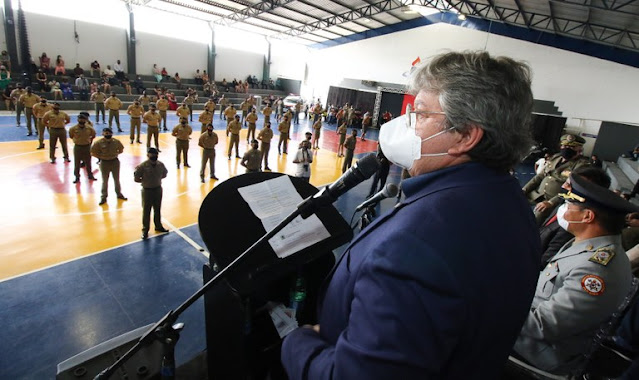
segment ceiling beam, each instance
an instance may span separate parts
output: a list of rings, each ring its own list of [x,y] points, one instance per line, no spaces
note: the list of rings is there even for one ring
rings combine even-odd
[[[521,5],[520,0],[514,0],[515,3],[517,7],[517,9],[520,13],[527,27],[530,28],[530,18],[529,18]]]
[[[548,4],[550,13],[550,17],[552,21],[553,28],[555,33],[559,32],[559,29],[556,18],[555,19],[553,8],[553,4],[551,0]]]
[[[220,19],[212,21],[213,24],[224,26],[228,26],[237,22],[242,22],[249,18],[255,17],[256,18],[261,14],[295,1],[296,0],[265,0],[252,5],[240,10],[236,10],[224,5],[208,0],[197,0],[198,2],[234,11],[232,14],[224,16]]]
[[[639,16],[639,13],[620,10],[624,7],[632,3],[636,2],[636,0],[627,1],[620,5],[615,6],[607,0],[599,0],[601,3],[596,2],[596,3],[584,1],[585,0],[549,0],[549,2],[553,2],[561,4],[567,4],[601,10],[622,14],[633,16]]]

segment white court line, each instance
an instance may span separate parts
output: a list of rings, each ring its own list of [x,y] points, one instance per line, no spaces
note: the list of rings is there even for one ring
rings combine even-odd
[[[40,150],[34,150],[36,151],[22,153],[6,156],[0,157],[0,160],[4,160],[4,159],[16,157],[26,155],[37,153],[40,153]]]
[[[189,237],[170,223],[167,219],[163,218],[162,219],[164,224],[165,224],[178,235],[181,237],[192,246],[201,253],[208,259],[210,256],[208,252],[202,247]]]

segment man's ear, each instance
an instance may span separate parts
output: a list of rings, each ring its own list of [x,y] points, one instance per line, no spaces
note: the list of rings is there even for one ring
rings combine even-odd
[[[472,124],[467,127],[465,131],[461,132],[456,132],[458,137],[457,142],[455,145],[448,149],[448,153],[451,155],[459,155],[466,154],[474,148],[480,142],[484,135],[484,130],[477,125]]]

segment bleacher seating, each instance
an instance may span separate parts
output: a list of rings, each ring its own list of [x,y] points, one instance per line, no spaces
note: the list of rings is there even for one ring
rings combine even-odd
[[[639,179],[639,162],[628,159],[630,158],[619,157],[616,162],[604,161],[604,169],[611,179],[611,189],[620,191],[623,193],[630,193]],[[639,199],[636,197],[629,200],[633,203],[639,205]]]

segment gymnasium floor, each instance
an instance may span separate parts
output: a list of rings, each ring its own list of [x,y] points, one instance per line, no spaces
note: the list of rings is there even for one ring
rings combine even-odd
[[[129,119],[121,115],[123,133],[114,133],[126,147],[120,158],[122,191],[129,201],[116,200],[111,180],[107,205],[99,206],[101,183],[98,166],[94,164],[93,171],[99,181],[89,182],[82,171],[80,184],[73,184],[73,163],[63,163],[61,147],[56,150],[57,164],[49,163],[48,134],[45,138],[46,150],[37,150],[37,136],[27,137],[24,116],[21,128],[16,128],[15,115],[0,112],[0,176],[2,180],[0,204],[0,324],[0,379],[50,379],[55,377],[57,363],[113,337],[160,319],[167,311],[178,306],[202,285],[202,265],[209,260],[197,226],[197,216],[202,200],[218,182],[245,172],[238,159],[226,160],[225,124],[216,113],[213,126],[220,139],[217,150],[216,175],[220,181],[199,182],[200,149],[197,145],[201,123],[194,122],[189,154],[190,168],[177,170],[175,164],[175,139],[168,132],[160,135],[161,160],[170,171],[163,183],[163,224],[172,231],[167,234],[151,234],[149,240],[141,241],[141,209],[140,186],[133,181],[134,166],[146,159],[145,144],[128,144]],[[341,174],[342,158],[336,158],[337,138],[334,126],[325,125],[322,132],[321,149],[315,152],[311,183],[318,186],[332,182]],[[179,319],[187,324],[176,350],[178,365],[205,349],[203,306],[201,299]],[[348,221],[357,205],[368,194],[370,179],[341,198],[335,205]],[[269,160],[271,168],[290,174],[296,169],[290,157],[277,155],[273,139]],[[365,143],[358,139],[356,155],[376,151],[376,130],[369,132]],[[290,146],[295,148],[311,124],[302,118],[299,125],[293,126]],[[245,128],[240,139],[240,156],[246,149]],[[388,182],[398,182],[399,172],[394,167]],[[170,128],[178,123],[174,114],[169,117]],[[68,112],[73,120],[69,126],[76,124],[77,112]],[[382,208],[392,207],[393,201],[387,199]],[[99,136],[104,124],[94,125]],[[73,144],[69,141],[70,155]]]

